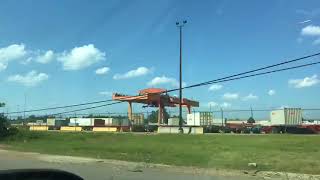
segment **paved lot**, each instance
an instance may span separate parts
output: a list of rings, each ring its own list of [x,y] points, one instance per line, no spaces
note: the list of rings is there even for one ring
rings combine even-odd
[[[29,168],[49,168],[65,170],[76,174],[88,180],[115,180],[120,179],[129,180],[159,180],[168,179],[181,180],[194,180],[198,179],[209,180],[218,180],[257,179],[262,179],[257,177],[242,176],[226,174],[226,175],[207,173],[197,171],[190,168],[182,169],[163,166],[164,167],[144,165],[140,163],[134,163],[119,161],[105,160],[101,160],[85,158],[79,158],[64,156],[45,155],[36,153],[26,153],[3,150],[0,149],[0,170],[8,169]]]

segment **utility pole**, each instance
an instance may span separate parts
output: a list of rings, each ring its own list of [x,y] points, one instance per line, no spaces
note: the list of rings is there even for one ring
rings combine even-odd
[[[223,125],[224,127],[224,115],[223,110],[220,106],[221,114],[222,127]]]
[[[25,112],[26,110],[26,93],[24,93],[24,115],[23,113],[25,124],[26,122]]]
[[[179,131],[181,132],[183,131],[182,126],[183,121],[182,118],[182,27],[188,22],[185,20],[182,22],[176,22],[176,26],[179,28],[180,40],[180,60],[179,62],[180,66],[178,67],[180,67],[179,71],[180,69],[179,78],[179,100],[180,98],[179,105]]]

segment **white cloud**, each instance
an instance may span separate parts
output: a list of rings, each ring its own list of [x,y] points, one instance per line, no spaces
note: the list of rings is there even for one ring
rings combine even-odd
[[[40,54],[34,59],[38,62],[44,64],[46,64],[52,61],[53,60],[55,55],[53,51],[51,50],[46,51],[45,53],[41,54]]]
[[[33,58],[32,57],[28,57],[27,59],[20,62],[21,64],[25,65],[29,64],[32,60]]]
[[[289,106],[287,105],[282,105],[278,108],[275,109],[282,109],[289,108]]]
[[[112,96],[112,92],[107,91],[103,91],[98,93],[101,95],[106,96]]]
[[[72,51],[61,53],[58,57],[58,61],[62,62],[64,71],[65,70],[79,70],[90,66],[98,62],[106,59],[105,54],[105,53],[100,51],[99,49],[95,48],[93,44],[88,44],[90,45],[85,45],[80,47],[76,47],[71,50]]]
[[[314,75],[310,77],[306,77],[302,79],[290,79],[288,82],[289,85],[291,85],[295,88],[299,88],[310,87],[315,85],[319,83],[320,81],[320,80],[319,80],[317,75]]]
[[[301,30],[301,35],[310,36],[320,36],[320,26],[309,25],[305,27]]]
[[[218,106],[218,103],[211,101],[212,102],[208,102],[208,107],[214,107]]]
[[[145,75],[151,73],[151,70],[145,67],[138,67],[137,69],[131,70],[123,74],[115,74],[113,77],[113,79],[117,79],[115,80],[121,79],[125,79],[137,77]]]
[[[13,44],[6,47],[0,48],[0,71],[4,70],[7,68],[9,61],[16,60],[22,58],[26,55],[25,45],[23,44]]]
[[[7,64],[5,64],[0,62],[0,72],[6,69],[7,68]]]
[[[268,95],[271,96],[272,96],[277,92],[275,90],[271,89],[268,91]]]
[[[225,102],[221,104],[220,103],[220,107],[224,108],[228,108],[232,106],[230,105],[232,104]]]
[[[258,98],[258,96],[254,95],[251,93],[250,94],[242,98],[243,101],[253,100],[257,100]]]
[[[165,84],[175,87],[179,87],[179,83],[175,78],[165,77],[167,76],[162,76],[160,77],[156,77],[152,79],[152,80],[147,83],[148,86],[152,86],[167,85]],[[186,84],[184,81],[182,84],[183,88],[184,86],[185,88]]]
[[[101,67],[103,68],[98,68],[95,72],[96,74],[101,75],[108,73],[110,69],[109,67]]]
[[[220,90],[223,86],[219,84],[214,84],[210,86],[208,90],[211,91],[213,91]]]
[[[309,19],[304,21],[298,22],[301,24],[307,23],[312,21]]]
[[[47,80],[50,77],[47,74],[43,73],[37,73],[37,72],[33,70],[28,73],[24,75],[17,74],[12,76],[10,76],[8,77],[8,81],[13,82],[19,83],[25,86],[35,86],[42,82],[43,81]]]
[[[229,100],[235,100],[239,98],[239,94],[237,93],[225,93],[222,97],[224,98],[222,99]]]

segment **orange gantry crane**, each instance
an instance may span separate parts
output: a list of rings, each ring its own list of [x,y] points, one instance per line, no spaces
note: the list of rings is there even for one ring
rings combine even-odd
[[[155,88],[150,88],[146,89],[140,90],[138,95],[133,96],[120,94],[118,93],[113,93],[112,98],[113,100],[122,101],[128,102],[128,119],[132,121],[132,103],[138,103],[145,104],[148,106],[154,107],[158,107],[159,108],[158,115],[158,122],[159,126],[163,121],[163,109],[166,107],[175,107],[179,105],[180,99],[176,97],[170,96],[166,93],[167,89]],[[191,100],[184,98],[182,100],[182,106],[188,107],[187,108],[189,113],[191,113],[191,107],[199,107],[199,102],[197,101]]]

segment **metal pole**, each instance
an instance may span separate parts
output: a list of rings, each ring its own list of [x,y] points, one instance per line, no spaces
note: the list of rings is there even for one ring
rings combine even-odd
[[[222,126],[224,126],[224,117],[223,110],[224,109],[220,108],[221,110],[221,114]]]
[[[24,93],[24,115],[23,113],[25,124],[26,122],[25,114],[26,108],[26,93]]]
[[[179,129],[182,129],[182,26],[179,26],[180,36],[180,71],[179,75],[180,73],[179,82],[179,96],[180,100],[179,105]]]
[[[185,20],[181,22],[176,22],[176,26],[179,28],[180,44],[179,42],[180,47],[180,51],[179,68],[179,100],[180,98],[179,105],[179,129],[181,133],[182,131],[183,120],[182,117],[182,27],[188,22]]]

